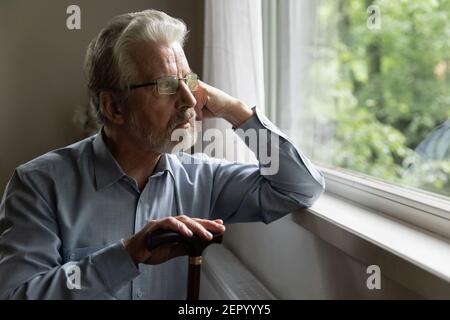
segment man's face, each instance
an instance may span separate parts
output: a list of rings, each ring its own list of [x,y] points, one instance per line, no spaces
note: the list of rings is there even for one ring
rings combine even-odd
[[[196,99],[185,83],[180,80],[178,91],[171,95],[159,95],[156,85],[133,89],[125,109],[125,127],[128,132],[142,148],[160,152],[169,152],[178,142],[171,142],[171,136],[174,130],[183,130],[183,134],[192,137],[195,130],[195,112],[193,108],[196,104]],[[184,77],[191,72],[182,47],[176,43],[165,45],[157,45],[150,43],[134,45],[132,57],[137,67],[137,76],[133,84],[150,82],[165,76],[171,76]]]

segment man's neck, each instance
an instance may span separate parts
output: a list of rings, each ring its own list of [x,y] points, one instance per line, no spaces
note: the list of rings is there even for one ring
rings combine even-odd
[[[161,153],[155,151],[142,148],[142,146],[138,146],[133,138],[118,134],[113,131],[105,127],[103,136],[106,145],[124,172],[136,181],[140,190],[143,190],[149,178],[152,174],[161,156]]]

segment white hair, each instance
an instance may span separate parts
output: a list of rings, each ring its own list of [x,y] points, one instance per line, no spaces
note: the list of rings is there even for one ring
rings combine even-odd
[[[103,116],[99,103],[99,93],[104,90],[114,91],[117,102],[125,101],[129,95],[129,83],[136,76],[135,63],[130,56],[130,49],[133,44],[151,42],[157,44],[164,44],[179,43],[183,48],[188,32],[186,25],[182,20],[174,18],[161,11],[153,10],[146,10],[139,12],[123,14],[112,19],[104,29],[90,43],[87,50],[85,62],[85,69],[91,105],[96,112],[98,120],[102,123],[106,123],[107,119]]]

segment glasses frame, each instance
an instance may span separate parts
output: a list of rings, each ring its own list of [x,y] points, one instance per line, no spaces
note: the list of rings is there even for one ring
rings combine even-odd
[[[171,95],[176,94],[180,86],[179,81],[183,80],[186,85],[188,85],[188,79],[192,77],[192,76],[196,76],[194,80],[198,81],[200,80],[197,74],[192,72],[190,73],[189,73],[184,77],[168,76],[162,77],[153,81],[141,84],[134,84],[129,86],[130,91],[131,90],[144,87],[156,85],[157,87],[157,92],[161,95]],[[178,85],[175,91],[171,93],[160,92],[159,87],[159,83],[164,80],[169,80],[167,79],[176,80],[177,80],[177,85]],[[189,90],[193,92],[197,90],[198,84],[195,90]]]

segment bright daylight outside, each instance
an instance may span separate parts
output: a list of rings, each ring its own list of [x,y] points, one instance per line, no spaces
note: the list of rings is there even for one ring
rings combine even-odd
[[[450,1],[429,0],[387,1],[368,1],[328,0],[316,2],[312,7],[313,15],[311,43],[303,48],[310,57],[302,99],[298,111],[302,116],[301,125],[290,129],[297,135],[313,135],[313,140],[302,139],[302,145],[310,157],[323,166],[347,169],[399,185],[423,190],[448,199],[450,190]]]

